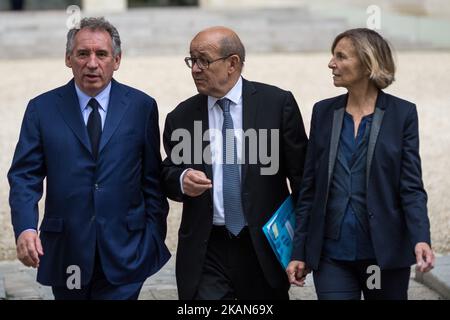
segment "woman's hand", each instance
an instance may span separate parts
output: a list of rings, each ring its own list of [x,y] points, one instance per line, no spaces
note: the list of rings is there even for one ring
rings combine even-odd
[[[286,269],[286,272],[290,283],[299,286],[303,287],[305,283],[306,276],[310,271],[308,267],[307,269],[305,262],[296,260],[292,260],[288,265]]]

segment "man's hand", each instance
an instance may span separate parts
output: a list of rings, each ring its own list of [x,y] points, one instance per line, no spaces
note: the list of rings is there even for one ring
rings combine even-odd
[[[416,244],[415,249],[416,260],[417,264],[416,269],[420,271],[421,272],[427,272],[431,270],[434,266],[435,261],[435,257],[433,252],[429,245],[425,242],[420,242]]]
[[[196,197],[204,193],[208,189],[212,188],[212,184],[211,180],[207,178],[205,174],[201,171],[195,170],[187,170],[183,178],[183,190],[185,194],[191,197]]]
[[[310,271],[308,267],[307,269],[305,262],[296,260],[292,260],[288,265],[286,269],[286,272],[290,283],[299,286],[303,287],[305,283],[306,276]]]
[[[25,266],[37,268],[39,265],[40,259],[38,257],[44,255],[43,249],[38,235],[36,231],[28,230],[23,232],[18,236],[16,249],[17,251],[17,257]]]

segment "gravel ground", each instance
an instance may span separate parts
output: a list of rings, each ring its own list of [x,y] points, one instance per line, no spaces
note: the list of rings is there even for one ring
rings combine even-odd
[[[449,171],[445,160],[450,153],[450,52],[399,52],[397,56],[398,73],[396,82],[386,91],[417,104],[419,114],[422,162],[424,183],[429,196],[429,213],[431,224],[433,246],[436,251],[442,253],[450,253],[450,198],[447,193],[450,188],[450,180],[446,175]],[[32,98],[41,93],[66,83],[71,77],[71,70],[65,68],[62,56],[61,59],[17,60],[0,60],[0,69],[2,73],[0,80],[0,176],[0,254],[0,260],[15,258],[14,239],[10,222],[8,199],[9,186],[6,177],[12,158],[26,104]],[[334,88],[327,64],[330,57],[329,53],[311,53],[309,54],[257,55],[248,55],[243,76],[249,79],[273,84],[293,92],[298,102],[308,131],[312,107],[316,101],[343,93],[342,89]],[[157,57],[124,58],[120,70],[114,75],[117,80],[140,89],[156,98],[159,104],[161,130],[167,113],[181,101],[193,95],[196,91],[190,76],[189,70],[185,67],[182,56],[161,56]],[[169,214],[167,244],[173,253],[176,248],[177,234],[181,213],[181,204],[171,203],[171,210]]]

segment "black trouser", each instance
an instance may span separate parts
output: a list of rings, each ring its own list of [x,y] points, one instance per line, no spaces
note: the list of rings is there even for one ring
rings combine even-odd
[[[194,299],[199,300],[205,300],[236,299],[242,300],[257,299],[289,299],[288,290],[289,287],[275,289],[270,286],[265,278],[257,258],[247,227],[245,227],[237,237],[228,232],[226,228],[222,226],[213,226],[210,237],[200,282]]]
[[[381,270],[380,274],[380,288],[369,288],[368,283],[373,286],[374,282],[375,271],[367,268],[372,265],[376,267],[376,260],[370,260],[345,261],[322,257],[317,271],[313,272],[314,282],[318,300],[360,300],[362,292],[365,300],[406,300],[410,274],[410,267],[405,268],[386,270]]]

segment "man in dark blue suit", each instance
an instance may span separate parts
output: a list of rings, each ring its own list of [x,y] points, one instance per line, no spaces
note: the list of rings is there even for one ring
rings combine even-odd
[[[161,163],[157,105],[154,99],[139,91],[119,83],[111,77],[119,67],[121,59],[120,38],[116,28],[102,18],[84,18],[79,29],[71,29],[67,34],[66,65],[73,70],[74,79],[66,85],[43,94],[31,100],[26,110],[19,139],[9,173],[11,214],[17,245],[17,256],[24,265],[38,268],[37,282],[51,286],[56,299],[136,299],[146,278],[158,271],[169,260],[170,254],[164,243],[168,205],[162,193],[159,180]],[[45,177],[46,183],[45,211],[38,236],[38,202],[42,195]]]

